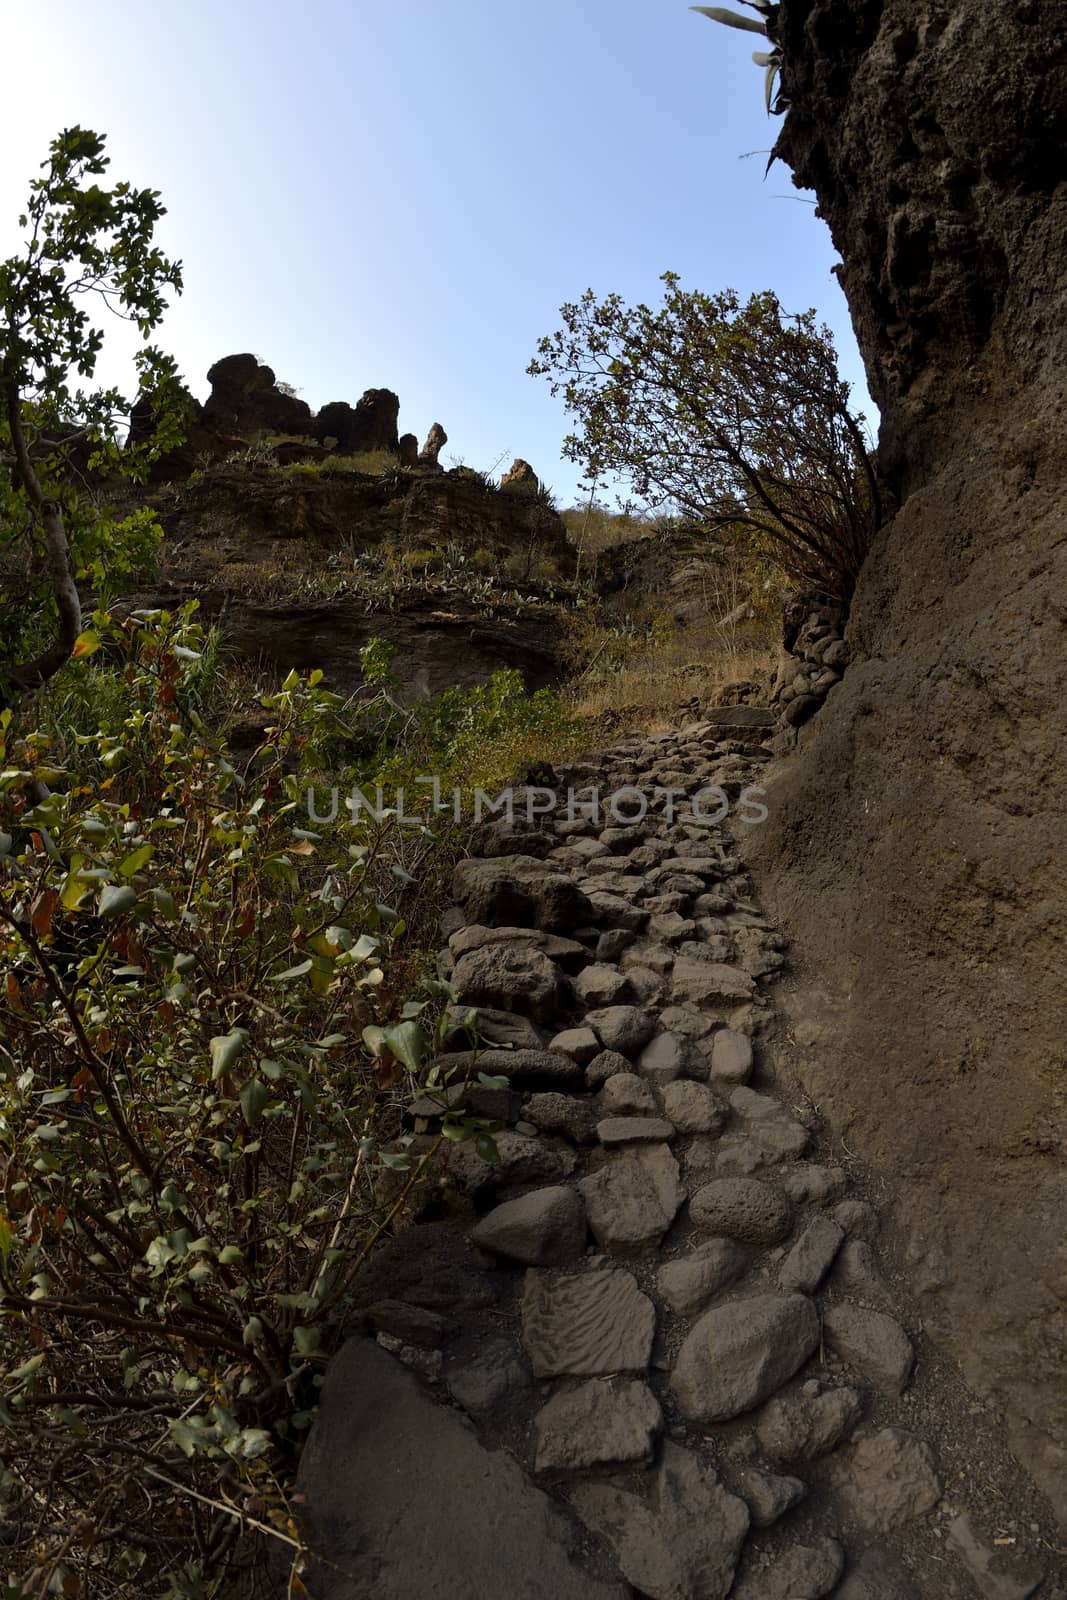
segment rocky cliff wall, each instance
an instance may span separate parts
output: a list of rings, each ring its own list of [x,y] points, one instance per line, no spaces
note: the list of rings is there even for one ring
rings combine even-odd
[[[1063,966],[1067,910],[1067,529],[1063,489],[1067,76],[1065,6],[1044,0],[784,0],[773,23],[785,53],[783,85],[791,104],[777,150],[802,184],[813,187],[845,264],[840,272],[883,423],[879,454],[900,508],[881,533],[859,583],[847,635],[854,663],[775,774],[758,856],[777,915],[798,933],[797,962],[820,1005],[796,1006],[797,1055],[806,1086],[859,1152],[900,1176],[899,1218],[909,1237],[929,1327],[958,1355],[972,1383],[1001,1406],[1012,1446],[1067,1520],[1067,1056]]]

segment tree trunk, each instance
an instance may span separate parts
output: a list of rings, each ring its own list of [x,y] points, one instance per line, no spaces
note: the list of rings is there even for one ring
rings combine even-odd
[[[62,510],[57,502],[45,496],[35,470],[22,425],[21,399],[17,386],[11,385],[7,397],[8,420],[19,476],[36,521],[40,524],[43,535],[46,567],[58,611],[59,631],[56,640],[35,658],[11,669],[7,674],[8,683],[15,692],[27,692],[40,688],[68,661],[81,629],[81,605],[74,577]]]

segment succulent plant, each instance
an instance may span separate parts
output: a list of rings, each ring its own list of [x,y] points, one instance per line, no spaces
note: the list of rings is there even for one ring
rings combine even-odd
[[[691,9],[723,25],[769,37],[767,23],[775,7],[773,0],[739,0],[758,14],[758,19],[719,6],[692,6]],[[782,50],[775,42],[771,50],[754,52],[752,59],[759,66],[765,69],[765,100],[768,113],[784,111],[787,102],[781,92],[775,95],[775,88],[780,72],[782,61]]]

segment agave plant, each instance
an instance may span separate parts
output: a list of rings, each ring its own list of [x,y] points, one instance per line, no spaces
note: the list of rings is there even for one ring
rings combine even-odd
[[[719,6],[692,6],[691,9],[721,24],[768,37],[767,21],[775,8],[773,0],[739,0],[758,14],[761,20]],[[768,113],[783,110],[785,106],[784,98],[780,93],[775,98],[775,85],[781,69],[782,55],[780,47],[776,43],[770,51],[754,51],[752,58],[755,63],[765,69],[765,100]]]

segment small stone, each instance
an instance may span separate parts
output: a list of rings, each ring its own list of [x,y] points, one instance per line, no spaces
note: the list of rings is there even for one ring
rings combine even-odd
[[[679,1180],[677,1163],[664,1143],[648,1146],[633,1146],[623,1155],[616,1155],[578,1184],[586,1203],[590,1227],[598,1244],[606,1251],[630,1252],[658,1243],[672,1223],[686,1195]]]
[[[632,1073],[632,1066],[625,1056],[614,1050],[603,1050],[586,1066],[585,1080],[590,1089],[596,1089],[605,1083],[613,1076]]]
[[[644,1007],[659,1006],[665,994],[666,986],[663,978],[650,968],[634,966],[628,969],[628,980],[636,1002]]]
[[[572,1471],[650,1464],[663,1421],[660,1405],[646,1384],[639,1379],[597,1378],[555,1395],[535,1416],[536,1451],[535,1464],[536,1471]]]
[[[801,1479],[791,1476],[768,1474],[749,1467],[741,1475],[739,1487],[748,1505],[754,1527],[761,1529],[771,1526],[807,1496],[807,1487]]]
[[[587,1007],[608,1007],[633,998],[633,990],[629,978],[615,967],[597,964],[586,967],[575,981],[575,992],[580,1002]]]
[[[847,1185],[847,1176],[843,1170],[812,1163],[798,1162],[791,1165],[775,1176],[779,1186],[795,1204],[820,1204],[843,1193]],[[845,1227],[835,1209],[833,1216],[840,1226]]]
[[[479,1073],[508,1078],[514,1087],[583,1087],[586,1079],[582,1068],[575,1060],[559,1051],[526,1049],[506,1050],[479,1051],[476,1057],[472,1050],[454,1051],[434,1057],[430,1065],[437,1069],[442,1082],[462,1081],[474,1066]]]
[[[705,1422],[728,1420],[762,1403],[794,1375],[819,1345],[819,1319],[813,1302],[803,1296],[764,1295],[725,1303],[704,1313],[681,1347],[670,1381],[683,1414],[692,1421]]]
[[[540,1028],[528,1018],[512,1012],[489,1007],[462,1005],[448,1007],[448,1038],[455,1038],[457,1034],[469,1032],[471,1014],[473,1009],[473,1024],[479,1041],[494,1048],[543,1049],[543,1034]]]
[[[404,1345],[436,1350],[457,1335],[458,1327],[452,1318],[419,1306],[396,1300],[383,1300],[372,1305],[361,1312],[359,1321],[362,1327],[376,1335],[389,1335]]]
[[[616,1116],[633,1116],[654,1115],[657,1108],[652,1088],[646,1080],[629,1071],[622,1071],[609,1078],[603,1086],[597,1099],[602,1110]]]
[[[713,1469],[690,1451],[667,1440],[659,1467],[651,1477],[648,1496],[614,1484],[584,1483],[571,1492],[572,1504],[588,1526],[609,1543],[624,1577],[649,1600],[724,1600],[730,1591],[742,1546],[750,1524],[745,1502],[725,1489]]]
[[[832,1538],[823,1537],[813,1546],[796,1545],[787,1549],[767,1566],[752,1570],[732,1592],[733,1600],[823,1600],[836,1586],[844,1568],[844,1553],[840,1544]]]
[[[638,1062],[641,1073],[653,1083],[661,1087],[683,1076],[701,1077],[706,1075],[706,1064],[703,1056],[696,1044],[691,1040],[668,1032],[660,1032],[642,1049]]]
[[[671,1122],[661,1118],[634,1116],[615,1116],[600,1121],[596,1128],[597,1137],[602,1145],[609,1147],[640,1143],[652,1143],[669,1141],[675,1137],[675,1129]]]
[[[730,1095],[730,1106],[745,1125],[745,1135],[752,1139],[776,1160],[791,1160],[801,1155],[811,1139],[807,1129],[776,1100],[745,1087],[738,1087]]]
[[[861,1435],[848,1448],[832,1458],[829,1464],[829,1475],[846,1508],[867,1530],[887,1533],[930,1512],[941,1499],[941,1486],[936,1474],[933,1453],[925,1442],[895,1427]]]
[[[581,1255],[586,1242],[586,1221],[584,1203],[574,1190],[563,1187],[547,1187],[504,1203],[486,1215],[470,1233],[474,1245],[496,1255],[531,1266],[561,1265]]]
[[[555,1035],[549,1042],[548,1049],[562,1052],[580,1065],[587,1065],[601,1052],[601,1045],[591,1028],[577,1027],[565,1030]]]
[[[672,1006],[662,1010],[660,1018],[661,1026],[668,1031],[693,1040],[705,1038],[710,1034],[714,1025],[713,1020],[696,1008],[688,1005]]]
[[[778,1464],[812,1460],[829,1453],[850,1436],[863,1413],[860,1394],[852,1388],[840,1388],[813,1395],[803,1393],[775,1397],[764,1407],[756,1421],[756,1434],[761,1448],[768,1459]]]
[[[624,929],[610,929],[600,934],[596,946],[595,955],[598,962],[610,964],[619,961],[623,953],[633,942],[636,936],[632,930]]]
[[[590,1101],[554,1091],[533,1094],[524,1102],[523,1111],[525,1119],[538,1131],[552,1135],[559,1135],[579,1144],[591,1144],[595,1142],[598,1113]]]
[[[834,1600],[919,1600],[916,1590],[900,1568],[881,1553],[874,1551],[864,1551],[858,1558],[834,1596]]]
[[[670,1309],[679,1315],[688,1317],[703,1309],[713,1297],[737,1278],[748,1264],[748,1254],[734,1242],[722,1239],[707,1241],[686,1258],[666,1263],[657,1274],[656,1285],[659,1296]]]
[[[633,1006],[620,1005],[607,1007],[589,1012],[585,1020],[587,1026],[592,1027],[605,1050],[614,1050],[627,1057],[636,1057],[656,1032],[656,1022],[643,1011]]]
[[[779,1286],[786,1292],[814,1293],[829,1271],[844,1239],[844,1234],[840,1226],[823,1216],[816,1216],[804,1228],[779,1270]]]
[[[850,1237],[868,1240],[874,1238],[879,1230],[879,1221],[877,1213],[869,1203],[855,1199],[848,1199],[840,1202],[834,1209],[832,1216]]]
[[[712,1045],[710,1075],[713,1083],[740,1085],[747,1083],[753,1069],[753,1050],[751,1040],[744,1035],[726,1027],[715,1033]]]
[[[879,1271],[875,1257],[870,1245],[865,1240],[858,1238],[847,1238],[836,1260],[832,1282],[834,1286],[850,1297],[868,1301],[889,1303],[892,1298],[890,1289]]]
[[[533,1270],[527,1273],[522,1303],[523,1338],[534,1374],[539,1377],[573,1376],[583,1377],[645,1371],[649,1365],[655,1326],[655,1309],[628,1272],[609,1268],[568,1276]]]
[[[914,1349],[906,1332],[896,1320],[884,1313],[867,1309],[847,1300],[826,1309],[824,1316],[824,1328],[826,1340],[831,1349],[853,1368],[855,1372],[874,1388],[899,1395],[906,1387],[914,1365]]]
[[[473,1359],[455,1363],[445,1372],[445,1382],[453,1399],[469,1413],[477,1417],[489,1415],[509,1396],[513,1397],[530,1386],[530,1374],[518,1359],[508,1339],[501,1339],[482,1345]]]
[[[752,999],[755,992],[755,983],[751,976],[735,967],[681,955],[675,962],[672,974],[672,997],[676,1003],[685,1002],[714,1005],[736,1005]]]
[[[654,914],[649,918],[648,931],[651,937],[671,943],[694,937],[697,927],[693,920],[682,916],[676,910]]]
[[[668,1082],[663,1090],[663,1109],[669,1119],[680,1132],[689,1133],[714,1134],[720,1131],[726,1121],[726,1110],[712,1089],[705,1084],[684,1080]]]
[[[1044,1570],[1034,1560],[1007,1547],[998,1548],[978,1535],[969,1516],[965,1513],[957,1516],[948,1525],[948,1538],[960,1554],[983,1600],[1027,1600],[1040,1586],[1044,1579]]]
[[[557,1184],[571,1176],[577,1164],[575,1151],[550,1148],[540,1139],[523,1134],[517,1130],[493,1134],[497,1155],[496,1163],[488,1163],[479,1155],[472,1142],[465,1141],[450,1145],[448,1151],[448,1175],[459,1188],[477,1198],[484,1198],[502,1189],[533,1184]]]
[[[693,1196],[689,1212],[695,1222],[709,1231],[743,1243],[758,1246],[769,1246],[783,1242],[792,1230],[793,1220],[792,1207],[784,1195],[759,1180],[748,1178],[724,1178],[707,1185]]]

